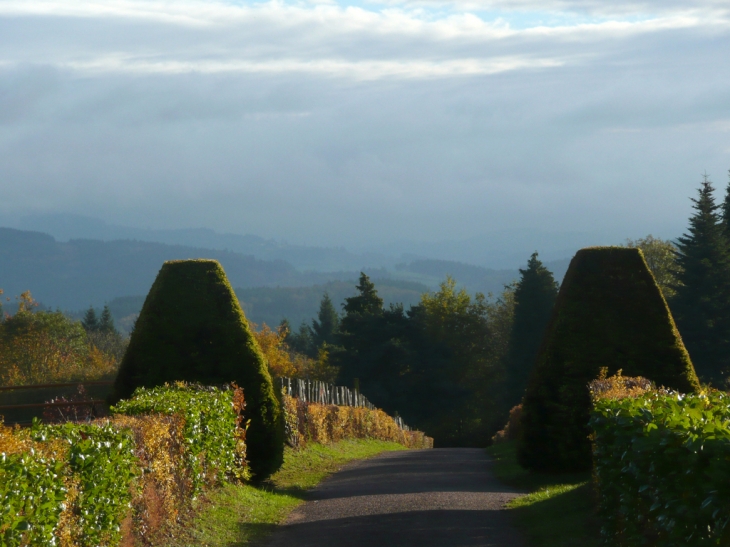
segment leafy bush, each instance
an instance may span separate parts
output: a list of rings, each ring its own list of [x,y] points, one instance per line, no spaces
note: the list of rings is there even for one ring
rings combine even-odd
[[[131,399],[122,401],[110,410],[113,414],[140,415],[156,413],[170,415],[179,415],[184,418],[183,437],[186,447],[185,451],[186,463],[190,469],[194,495],[200,494],[204,486],[221,482],[228,477],[247,478],[245,432],[241,425],[245,405],[241,388],[227,389],[177,383],[150,389],[138,388]]]
[[[305,402],[299,399],[283,395],[287,426],[287,443],[293,447],[301,447],[308,441],[325,444],[347,439],[365,438],[397,442],[409,448],[433,448],[433,439],[418,431],[407,431],[400,429],[393,418],[379,409],[371,410],[364,407],[356,407],[318,404]]]
[[[69,471],[77,482],[78,494],[75,500],[71,531],[72,544],[84,547],[95,547],[101,545],[117,545],[122,538],[121,525],[129,510],[132,499],[131,482],[140,473],[135,455],[135,445],[129,431],[116,429],[111,423],[100,422],[92,424],[67,423],[62,425],[41,426],[37,422],[30,433],[35,441],[45,441],[49,439],[59,439],[69,443],[68,460]]]
[[[622,368],[629,376],[643,376],[659,385],[685,392],[696,392],[699,387],[696,375],[662,294],[638,249],[606,247],[581,249],[572,260],[559,292],[555,307],[524,398],[522,419],[523,431],[518,454],[521,465],[534,470],[551,471],[578,471],[590,469],[591,463],[588,423],[592,400],[586,385],[598,376],[604,367],[610,375]]]
[[[620,547],[648,546],[663,547],[730,545],[730,395],[718,392],[696,395],[650,391],[633,398],[603,398],[596,400],[590,423],[593,432],[595,472],[598,487],[600,512],[604,520],[603,534],[608,544]]]
[[[151,545],[168,524],[177,521],[181,512],[189,508],[191,499],[205,487],[227,478],[246,478],[244,431],[242,427],[243,394],[240,389],[205,388],[180,384],[151,390],[140,389],[137,398],[119,404],[112,418],[82,424],[42,425],[36,421],[31,430],[0,428],[0,546],[58,545],[62,547],[115,546],[123,544]]]
[[[68,446],[62,443],[39,443],[32,440],[26,431],[22,432],[0,425],[0,509],[0,545],[51,545],[56,537],[68,494],[69,479],[65,470]]]
[[[249,445],[248,456],[252,473],[260,479],[276,470],[283,460],[284,420],[279,401],[263,356],[251,332],[245,316],[220,264],[211,260],[167,261],[161,269],[146,299],[129,342],[115,385],[115,400],[130,397],[137,387],[153,388],[168,382],[183,381],[213,385],[220,385],[235,382],[244,389],[246,399],[245,419],[250,422],[247,434]]]

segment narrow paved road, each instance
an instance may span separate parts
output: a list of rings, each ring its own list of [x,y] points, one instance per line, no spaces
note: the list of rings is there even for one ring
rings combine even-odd
[[[292,513],[286,523],[269,538],[265,545],[270,547],[525,547],[520,535],[510,524],[508,516],[500,507],[518,494],[499,484],[490,471],[491,462],[482,449],[435,449],[428,450],[392,452],[348,466],[325,481],[309,494],[308,501]]]

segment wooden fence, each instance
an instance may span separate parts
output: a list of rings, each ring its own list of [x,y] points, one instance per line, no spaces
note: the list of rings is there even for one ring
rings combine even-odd
[[[114,384],[110,381],[81,382],[11,386],[0,386],[0,416],[6,425],[16,425],[27,426],[36,418],[46,421],[77,421],[107,415],[107,404],[105,398]]]
[[[280,378],[278,380],[284,393],[292,397],[308,402],[341,406],[362,407],[372,410],[376,410],[376,406],[357,390],[352,390],[344,386],[338,386],[315,380]],[[406,425],[401,417],[397,415],[393,419],[402,430],[411,431],[410,427]]]

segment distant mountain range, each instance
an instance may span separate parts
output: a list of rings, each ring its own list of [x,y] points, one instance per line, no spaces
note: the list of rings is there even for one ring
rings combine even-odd
[[[285,316],[295,326],[315,315],[323,292],[328,291],[336,304],[353,294],[359,272],[364,271],[374,280],[386,303],[403,303],[406,307],[417,302],[423,292],[435,289],[449,274],[470,292],[500,293],[506,285],[520,276],[517,270],[495,270],[456,261],[421,259],[398,263],[389,268],[380,264],[360,266],[351,270],[328,271],[304,270],[287,261],[220,249],[134,240],[112,240],[74,239],[64,242],[44,233],[0,227],[0,288],[11,298],[28,289],[44,306],[79,312],[91,305],[98,308],[109,302],[116,320],[126,322],[120,326],[131,326],[130,317],[137,313],[162,263],[168,259],[211,258],[221,262],[250,319],[258,323],[277,324]],[[569,259],[546,263],[560,281],[567,267]],[[301,263],[315,264],[319,248],[299,248],[303,256],[312,251]],[[274,246],[263,239],[262,248],[271,250]]]
[[[0,215],[0,225],[18,229],[46,233],[61,241],[76,239],[113,240],[135,240],[218,250],[226,250],[253,256],[262,260],[284,260],[301,271],[333,272],[359,270],[365,267],[393,269],[396,264],[425,259],[436,259],[498,269],[515,269],[526,262],[531,253],[538,250],[542,259],[552,261],[572,256],[579,248],[592,245],[612,244],[622,240],[591,232],[555,232],[547,228],[536,229],[523,228],[474,235],[465,239],[434,241],[412,241],[400,239],[396,233],[393,238],[378,244],[344,247],[299,245],[249,234],[221,233],[205,228],[159,229],[132,227],[112,224],[98,218],[64,213],[41,213],[12,216],[6,213]]]
[[[236,287],[277,286],[301,286],[323,283],[340,277],[336,273],[299,272],[293,265],[281,260],[261,260],[249,255],[227,251],[129,240],[112,241],[82,240],[59,242],[48,234],[0,228],[0,286],[7,296],[30,290],[36,299],[47,305],[64,309],[76,309],[90,305],[99,305],[118,296],[146,294],[162,264],[165,260],[196,258],[211,258],[221,262],[232,284]],[[356,273],[348,272],[339,275],[345,278],[353,278]]]
[[[399,259],[377,253],[354,254],[341,247],[330,247],[295,245],[250,234],[245,235],[226,233],[219,233],[206,228],[172,229],[168,230],[136,228],[111,224],[97,218],[64,214],[44,214],[21,217],[10,224],[0,221],[0,225],[5,225],[24,230],[38,231],[50,234],[60,241],[91,239],[105,241],[132,240],[232,252],[250,255],[262,260],[285,260],[300,271],[313,270],[323,272],[361,269],[366,266],[373,268],[389,267]]]

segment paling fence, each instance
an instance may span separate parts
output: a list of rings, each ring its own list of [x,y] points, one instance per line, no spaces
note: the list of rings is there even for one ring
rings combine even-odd
[[[292,397],[308,402],[329,405],[360,407],[376,410],[376,406],[357,390],[350,389],[344,386],[339,386],[315,380],[286,378],[279,378],[278,380],[284,393]],[[393,419],[402,430],[411,431],[410,427],[406,425],[401,417],[396,415]]]

